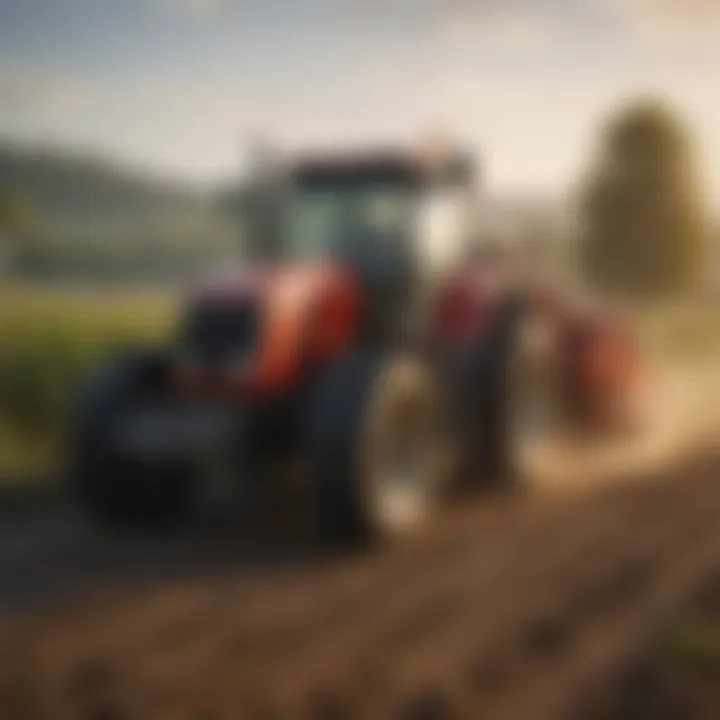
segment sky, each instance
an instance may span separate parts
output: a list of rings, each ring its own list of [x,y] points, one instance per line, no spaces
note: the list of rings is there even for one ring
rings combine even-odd
[[[637,95],[660,97],[673,103],[695,132],[705,175],[715,199],[720,196],[720,0],[0,0],[0,136],[87,148],[159,172],[205,182],[228,178],[241,169],[254,142],[262,138],[285,150],[413,141],[438,132],[466,145],[482,156],[488,183],[499,189],[558,191],[573,186],[592,154],[600,122]]]

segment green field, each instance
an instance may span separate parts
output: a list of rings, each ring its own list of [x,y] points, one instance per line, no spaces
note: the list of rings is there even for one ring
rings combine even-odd
[[[88,289],[23,286],[15,285],[0,286],[0,484],[21,478],[49,476],[60,465],[62,442],[73,400],[83,380],[95,366],[124,347],[161,342],[168,336],[179,303],[176,290],[145,287]],[[637,327],[648,348],[661,355],[684,356],[720,352],[720,306],[704,303],[681,307],[677,305],[637,316]]]
[[[166,337],[173,321],[176,300],[173,291],[149,288],[86,290],[45,288],[12,285],[0,287],[0,483],[30,476],[47,475],[58,465],[64,432],[72,403],[83,380],[95,365],[124,347],[155,342]]]

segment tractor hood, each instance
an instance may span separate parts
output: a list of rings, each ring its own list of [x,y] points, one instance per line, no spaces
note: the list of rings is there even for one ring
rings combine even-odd
[[[356,275],[341,265],[324,262],[304,265],[290,268],[277,265],[258,266],[214,275],[204,280],[193,289],[190,300],[191,306],[228,306],[250,302],[260,303],[264,308],[290,305],[296,307],[315,302],[329,293],[355,294],[359,291]]]
[[[246,392],[273,394],[287,391],[301,380],[300,375],[343,351],[357,335],[363,311],[358,281],[352,273],[341,267],[324,263],[293,267],[264,266],[216,276],[200,284],[192,293],[188,316],[200,318],[193,339],[205,344],[195,353],[200,359],[195,373],[222,374],[223,381]]]

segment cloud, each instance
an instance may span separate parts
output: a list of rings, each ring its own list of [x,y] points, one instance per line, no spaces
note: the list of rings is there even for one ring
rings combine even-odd
[[[89,90],[86,85],[77,79],[49,71],[18,65],[0,65],[0,104],[7,112],[20,112],[61,111],[75,109],[82,105],[88,97]]]
[[[611,0],[610,9],[623,28],[641,39],[654,42],[669,43],[687,41],[700,41],[704,39],[716,39],[720,33],[720,0]]]
[[[193,14],[204,15],[214,14],[223,9],[228,5],[228,0],[154,0],[169,9],[174,9]]]
[[[439,38],[453,44],[469,44],[494,47],[531,48],[550,44],[569,28],[570,20],[561,12],[563,1],[550,6],[546,3],[530,3],[519,0],[508,0],[501,2],[490,0],[459,1],[443,4],[435,16],[434,26]]]
[[[718,38],[720,34],[720,0],[443,0],[435,0],[428,5],[434,10],[430,16],[433,30],[441,40],[455,44],[471,44],[476,47],[519,49],[535,49],[549,46],[564,38],[601,37],[608,39],[630,37],[633,41],[646,44],[692,42]],[[394,0],[398,6],[402,0]]]
[[[720,0],[616,0],[617,7],[624,7],[630,12],[646,19],[665,19],[684,22],[689,22],[693,24],[703,24],[709,20],[716,21],[720,18]]]

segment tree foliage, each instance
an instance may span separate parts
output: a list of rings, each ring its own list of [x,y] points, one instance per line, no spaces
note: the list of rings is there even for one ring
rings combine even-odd
[[[664,105],[644,101],[631,106],[608,123],[602,138],[599,158],[585,185],[581,207],[582,233],[581,260],[585,276],[596,288],[612,293],[650,298],[676,294],[687,290],[697,281],[701,266],[706,227],[703,214],[699,179],[696,172],[690,138],[682,123]]]

